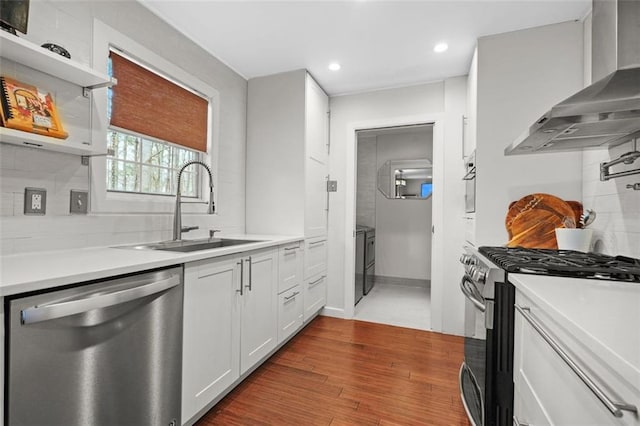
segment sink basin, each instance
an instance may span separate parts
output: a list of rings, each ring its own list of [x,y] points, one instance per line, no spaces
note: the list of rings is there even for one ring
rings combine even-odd
[[[157,250],[183,252],[188,252],[211,249],[260,242],[256,240],[243,240],[219,238],[213,238],[211,239],[190,240],[170,241],[130,246],[126,246],[125,248],[144,250],[146,249],[153,250]]]

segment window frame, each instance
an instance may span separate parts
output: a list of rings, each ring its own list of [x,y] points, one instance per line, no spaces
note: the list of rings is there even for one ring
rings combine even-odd
[[[217,206],[218,192],[218,172],[219,124],[219,91],[121,33],[98,20],[94,18],[93,33],[94,37],[93,48],[93,68],[104,73],[108,73],[108,60],[110,50],[120,51],[137,62],[156,71],[162,76],[205,97],[208,101],[207,138],[207,153],[200,153],[201,160],[209,165],[213,171],[214,201]],[[106,155],[90,157],[90,189],[91,193],[90,208],[91,213],[173,213],[175,202],[174,197],[166,195],[110,191],[106,190]],[[107,115],[107,90],[101,89],[92,91],[92,142],[99,151],[107,151],[107,134],[109,127]],[[200,193],[196,199],[203,202],[208,201],[208,194],[203,194],[203,189],[209,186],[207,173],[199,173],[200,178],[199,187]],[[184,213],[206,213],[200,204],[185,204],[182,208]]]

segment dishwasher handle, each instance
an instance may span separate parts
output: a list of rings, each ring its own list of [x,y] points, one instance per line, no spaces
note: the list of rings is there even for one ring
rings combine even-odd
[[[104,294],[98,291],[95,296],[88,296],[84,295],[80,298],[72,300],[50,304],[38,305],[25,309],[21,311],[21,324],[26,325],[56,319],[81,313],[96,309],[104,308],[120,304],[152,295],[165,291],[179,285],[181,281],[180,275],[172,275],[170,278],[148,282],[142,281],[144,284],[131,288],[110,293]]]

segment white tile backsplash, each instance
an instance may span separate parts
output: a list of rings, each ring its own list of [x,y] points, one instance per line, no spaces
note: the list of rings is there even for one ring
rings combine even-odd
[[[600,182],[600,163],[612,160],[633,149],[631,142],[609,149],[583,151],[583,203],[585,209],[592,209],[596,211],[596,219],[590,227],[594,230],[594,251],[612,255],[623,255],[640,258],[640,191],[627,190],[626,185],[640,182],[640,174],[612,179],[605,182]],[[614,172],[639,168],[640,164],[636,161],[633,165],[616,165],[610,170]]]
[[[87,65],[91,65],[94,18],[102,21],[160,55],[176,62],[220,92],[220,104],[213,106],[220,109],[218,167],[213,170],[219,182],[215,190],[218,198],[217,215],[183,213],[183,224],[200,226],[200,230],[185,234],[186,238],[207,237],[209,228],[221,229],[228,234],[244,233],[245,227],[245,172],[246,80],[169,26],[134,0],[124,0],[116,2],[72,2],[57,0],[31,2],[29,32],[25,39],[38,45],[47,42],[59,44],[69,51],[74,61]],[[87,190],[89,186],[89,167],[82,165],[79,156],[45,151],[31,148],[0,144],[0,255],[47,250],[129,244],[170,239],[172,232],[172,214],[103,214],[69,215],[70,189]],[[90,100],[83,97],[81,88],[7,60],[2,60],[2,73],[33,83],[53,92],[70,140],[90,140],[89,122]],[[45,216],[27,216],[23,215],[24,187],[38,187],[47,189],[47,210]]]

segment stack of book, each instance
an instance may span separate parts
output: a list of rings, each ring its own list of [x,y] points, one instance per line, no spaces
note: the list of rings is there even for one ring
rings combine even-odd
[[[62,139],[66,139],[69,135],[64,130],[60,121],[59,116],[51,95],[43,92],[33,85],[26,84],[9,77],[0,77],[1,102],[0,115],[1,120],[0,124],[5,127]]]

